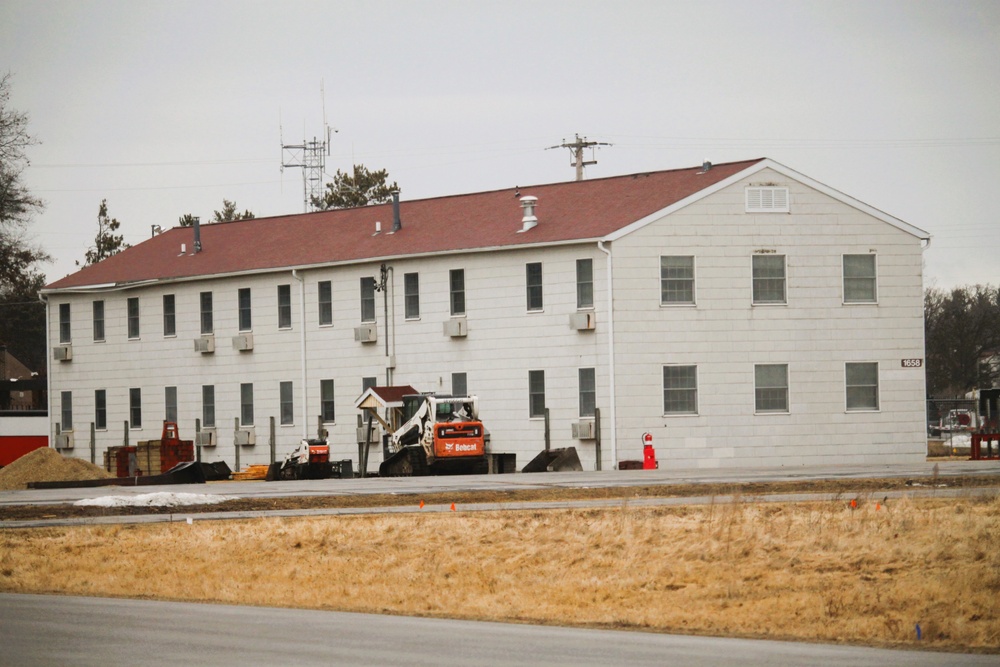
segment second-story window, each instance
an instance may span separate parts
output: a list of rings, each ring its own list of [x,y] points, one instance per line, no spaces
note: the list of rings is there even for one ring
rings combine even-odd
[[[450,312],[453,316],[466,314],[465,284],[464,273],[464,269],[454,269],[449,271],[450,295]]]
[[[105,319],[104,306],[105,302],[102,300],[97,300],[93,302],[93,338],[95,342],[105,341]]]
[[[526,299],[528,311],[542,311],[543,305],[542,264],[539,262],[535,263],[528,263],[526,266]]]
[[[695,304],[695,297],[694,256],[660,256],[661,305],[682,304]]]
[[[419,273],[405,273],[404,279],[405,319],[418,319],[420,315],[419,288]]]
[[[214,333],[213,311],[213,292],[200,292],[200,322],[202,334],[210,334]]]
[[[361,322],[376,322],[375,293],[375,287],[376,283],[374,277],[364,277],[360,279],[360,288]]]
[[[71,343],[71,305],[68,303],[61,303],[59,306],[59,337],[60,343]]]
[[[133,297],[127,299],[127,331],[129,339],[138,339],[140,335],[140,326],[139,297]]]
[[[752,290],[753,304],[781,304],[786,303],[786,284],[785,257],[781,255],[753,255],[752,266],[753,283]]]
[[[594,304],[593,259],[576,259],[577,309],[592,308]]]
[[[176,336],[176,330],[175,296],[171,294],[163,295],[163,336]]]
[[[320,326],[328,326],[333,324],[332,301],[332,286],[331,281],[320,281],[318,284],[318,320]]]
[[[291,286],[286,284],[277,286],[278,310],[278,325],[279,329],[289,329],[292,325]]]
[[[238,291],[238,328],[240,332],[252,330],[251,305],[251,288],[240,288]]]

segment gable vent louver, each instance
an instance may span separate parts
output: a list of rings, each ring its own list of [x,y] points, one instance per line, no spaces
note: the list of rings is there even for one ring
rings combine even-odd
[[[746,188],[746,212],[789,212],[789,193],[787,187],[764,186],[752,186]]]

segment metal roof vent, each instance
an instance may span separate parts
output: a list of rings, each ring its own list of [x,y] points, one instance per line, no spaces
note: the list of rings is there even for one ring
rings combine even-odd
[[[535,208],[537,204],[538,198],[533,196],[525,196],[520,198],[521,205],[523,209],[522,228],[519,233],[525,232],[537,226],[538,220],[535,214]]]
[[[713,166],[711,162],[706,159],[703,163],[701,172],[698,173],[705,173],[709,171],[712,167]]]

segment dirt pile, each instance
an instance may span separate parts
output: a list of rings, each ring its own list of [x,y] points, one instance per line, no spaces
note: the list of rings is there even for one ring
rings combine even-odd
[[[26,489],[29,482],[53,481],[75,481],[108,478],[114,476],[101,468],[81,459],[64,457],[53,449],[45,447],[32,451],[0,470],[0,490],[17,490]]]

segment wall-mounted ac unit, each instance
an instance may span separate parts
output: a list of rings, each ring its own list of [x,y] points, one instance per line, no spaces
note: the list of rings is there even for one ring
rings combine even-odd
[[[461,318],[455,318],[445,321],[443,327],[444,335],[452,337],[465,337],[468,333],[467,319],[463,317]]]
[[[67,344],[54,347],[53,350],[53,359],[57,361],[72,361],[72,346]]]
[[[206,336],[194,339],[194,351],[204,354],[209,353],[214,353],[215,349],[215,341],[214,336]]]
[[[357,427],[357,441],[359,444],[368,441],[376,444],[380,442],[380,431],[378,425],[374,424],[373,423],[370,436],[368,434],[368,426]]]
[[[255,445],[256,443],[255,430],[240,429],[235,432],[235,444],[240,445]]]
[[[250,351],[254,350],[253,335],[248,333],[246,334],[240,334],[232,338],[233,349],[240,351]]]
[[[585,421],[581,421],[572,423],[572,437],[581,440],[592,440],[596,438],[595,423],[594,421]]]
[[[74,436],[72,432],[64,432],[55,436],[55,445],[56,449],[69,449],[74,447]]]
[[[377,327],[375,323],[366,323],[354,329],[355,341],[366,343],[377,342]]]
[[[196,433],[196,437],[195,444],[198,446],[216,446],[217,442],[215,430],[203,430],[200,432]]]
[[[596,314],[593,312],[578,312],[570,314],[569,319],[569,324],[570,328],[579,331],[594,330],[596,326]]]

